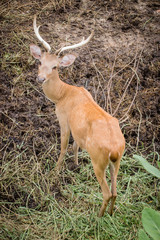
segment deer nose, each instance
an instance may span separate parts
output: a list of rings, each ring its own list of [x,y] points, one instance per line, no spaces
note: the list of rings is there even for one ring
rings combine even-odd
[[[37,80],[39,83],[43,83],[45,79],[44,77],[39,77],[38,75]]]

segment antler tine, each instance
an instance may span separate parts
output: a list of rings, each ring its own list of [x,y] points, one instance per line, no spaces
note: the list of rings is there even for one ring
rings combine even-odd
[[[43,44],[44,48],[46,48],[46,49],[49,53],[51,50],[51,48],[49,44],[40,36],[39,31],[40,26],[37,27],[36,24],[36,15],[34,15],[33,25],[34,31],[37,37],[42,44]]]
[[[85,40],[84,37],[83,37],[82,41],[76,44],[69,46],[67,46],[63,47],[56,51],[56,54],[59,54],[63,51],[76,48],[80,47],[88,43],[91,39],[93,36],[94,32],[93,30],[89,37]]]

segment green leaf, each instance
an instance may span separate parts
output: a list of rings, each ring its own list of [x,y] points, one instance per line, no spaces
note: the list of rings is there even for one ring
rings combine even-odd
[[[160,162],[157,161],[157,164],[160,169]]]
[[[150,240],[150,239],[144,231],[145,230],[141,229],[139,230],[138,239],[141,240]]]
[[[140,161],[140,162],[147,171],[153,175],[158,178],[160,178],[160,171],[149,163],[147,160],[142,157],[138,155],[133,155],[133,156],[136,160]]]
[[[160,214],[159,212],[154,210],[150,208],[145,208],[142,212],[142,223],[145,230],[154,240],[159,240],[160,238]]]

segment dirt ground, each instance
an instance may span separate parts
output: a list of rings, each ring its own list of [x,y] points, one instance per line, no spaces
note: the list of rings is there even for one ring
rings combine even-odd
[[[83,86],[89,90],[99,105],[114,116],[118,118],[126,140],[126,153],[132,155],[135,151],[140,152],[154,161],[158,158],[160,134],[159,130],[160,126],[160,37],[160,2],[144,0],[116,1],[100,1],[96,0],[84,1],[48,1],[11,0],[1,2],[0,28],[1,34],[1,61],[0,84],[0,117],[1,147],[0,153],[2,161],[10,161],[25,150],[26,160],[31,158],[34,153],[40,160],[50,145],[58,143],[56,151],[50,150],[49,156],[55,162],[59,154],[60,130],[54,111],[54,104],[47,100],[43,94],[41,87],[36,81],[38,63],[30,56],[29,47],[31,43],[39,44],[33,31],[33,15],[38,14],[37,21],[41,26],[40,31],[42,36],[51,44],[53,52],[62,46],[80,41],[82,37],[87,37],[94,29],[94,37],[88,45],[80,49],[74,50],[78,56],[74,66],[60,70],[61,77],[64,81],[77,86]]]

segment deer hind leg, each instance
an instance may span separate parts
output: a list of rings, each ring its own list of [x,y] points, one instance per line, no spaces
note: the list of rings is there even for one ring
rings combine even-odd
[[[75,164],[78,165],[78,151],[79,147],[75,141],[74,141],[73,145],[74,157]]]
[[[70,135],[70,131],[68,127],[66,126],[65,128],[61,128],[61,152],[56,165],[56,170],[59,171],[61,170],[61,168],[65,154],[67,150],[69,139]]]
[[[94,164],[93,160],[92,162],[93,166],[96,177],[101,187],[102,192],[103,196],[103,202],[100,210],[98,216],[101,217],[103,216],[107,206],[112,196],[111,192],[109,188],[106,180],[105,171],[107,164],[101,164],[101,166],[97,165],[99,164]]]
[[[111,204],[108,212],[111,216],[113,214],[113,210],[117,195],[116,184],[117,186],[117,176],[119,169],[120,164],[120,160],[118,158],[116,162],[110,162],[109,166],[111,179],[111,194],[112,192]]]

